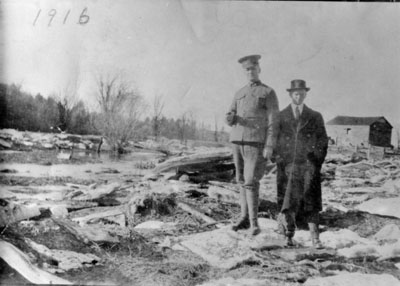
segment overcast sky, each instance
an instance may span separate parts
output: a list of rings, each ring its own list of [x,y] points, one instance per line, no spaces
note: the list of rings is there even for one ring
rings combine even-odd
[[[368,3],[225,1],[118,1],[26,0],[14,1],[1,1],[2,22],[0,42],[2,65],[1,82],[21,84],[25,91],[47,95],[62,89],[70,82],[79,81],[79,95],[89,103],[93,103],[95,88],[93,81],[96,73],[122,73],[138,87],[149,103],[156,94],[163,95],[165,102],[165,115],[177,117],[184,112],[192,112],[198,121],[213,124],[215,116],[221,124],[235,91],[246,83],[246,78],[236,59],[249,54],[261,54],[261,80],[276,90],[281,109],[290,103],[286,89],[292,79],[304,79],[311,88],[305,103],[322,113],[326,122],[337,115],[370,116],[384,116],[393,124],[399,124],[400,93],[400,5],[393,3]],[[77,24],[84,7],[90,19],[86,25]],[[50,9],[55,9],[56,13],[49,27]],[[33,25],[40,8],[41,12]]]

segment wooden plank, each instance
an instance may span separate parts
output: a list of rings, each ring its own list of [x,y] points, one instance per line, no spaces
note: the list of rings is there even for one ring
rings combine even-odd
[[[0,257],[11,267],[21,274],[25,278],[32,283],[37,284],[59,284],[70,285],[74,284],[67,280],[58,277],[45,271],[40,269],[32,264],[29,259],[27,255],[17,248],[11,244],[7,242],[0,239]]]
[[[159,173],[168,171],[172,169],[177,168],[191,166],[199,164],[210,163],[221,162],[226,161],[230,161],[234,158],[231,151],[220,151],[218,152],[212,152],[196,154],[184,156],[179,157],[170,159],[164,162],[159,164],[153,169],[153,173]]]

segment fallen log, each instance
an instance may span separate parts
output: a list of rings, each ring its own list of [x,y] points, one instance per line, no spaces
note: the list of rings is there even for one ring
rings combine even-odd
[[[220,151],[218,152],[213,152],[196,154],[184,156],[179,157],[170,159],[164,162],[159,164],[153,169],[153,173],[159,173],[168,171],[172,169],[178,169],[184,167],[186,168],[208,163],[209,164],[227,161],[233,161],[233,156],[231,151]]]
[[[183,210],[206,222],[207,223],[212,224],[217,223],[217,221],[198,210],[197,210],[191,206],[188,205],[188,204],[181,202],[177,202],[177,206]]]
[[[11,267],[21,274],[25,278],[32,283],[37,284],[60,284],[69,285],[74,284],[69,281],[58,277],[38,268],[31,263],[27,255],[17,248],[11,244],[7,242],[0,239],[0,257]]]

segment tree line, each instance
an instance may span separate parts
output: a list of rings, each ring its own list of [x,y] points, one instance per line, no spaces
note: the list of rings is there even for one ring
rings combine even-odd
[[[98,105],[96,111],[91,111],[82,100],[76,99],[76,89],[67,89],[59,94],[54,94],[46,97],[41,94],[33,95],[22,90],[22,86],[14,84],[6,84],[0,83],[0,128],[11,128],[23,131],[50,132],[63,132],[83,135],[88,134],[101,135],[107,138],[117,151],[130,140],[140,140],[153,139],[158,140],[163,137],[170,139],[179,139],[182,143],[190,139],[194,140],[215,141],[227,142],[227,133],[215,123],[214,130],[202,123],[197,122],[190,112],[184,112],[177,118],[168,118],[163,115],[164,102],[162,96],[156,96],[150,106],[143,98],[141,94],[118,76],[110,77],[100,76],[96,79],[97,90],[95,98]]]

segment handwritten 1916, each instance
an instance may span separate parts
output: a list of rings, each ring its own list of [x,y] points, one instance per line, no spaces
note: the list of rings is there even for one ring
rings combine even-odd
[[[42,12],[41,8],[37,13],[35,18],[33,22],[33,26],[36,26],[37,23],[40,22],[39,17],[40,19],[44,18],[43,19],[42,21],[46,21],[48,28],[52,25],[53,21],[57,14],[57,10],[55,9],[50,9],[47,13],[47,15],[41,17]],[[87,15],[88,9],[86,6],[81,12],[76,23],[77,24],[81,25],[85,25],[89,22],[90,18],[88,14]],[[64,14],[59,13],[60,17],[63,17],[63,25],[65,25],[68,21],[70,14],[71,10],[69,10]]]

